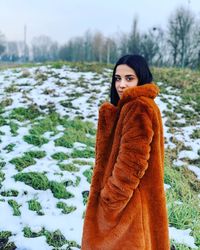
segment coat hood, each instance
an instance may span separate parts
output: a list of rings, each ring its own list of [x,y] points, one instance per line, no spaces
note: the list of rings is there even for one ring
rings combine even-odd
[[[142,85],[130,87],[124,90],[121,99],[119,99],[117,106],[115,106],[109,102],[105,102],[101,105],[100,110],[102,111],[106,109],[107,109],[110,111],[116,112],[116,111],[121,109],[124,104],[129,101],[136,99],[136,98],[141,96],[148,97],[152,99],[155,99],[158,94],[159,94],[160,90],[158,86],[153,82]]]
[[[130,87],[124,90],[123,94],[117,105],[119,107],[120,107],[125,103],[130,100],[134,99],[140,96],[145,96],[153,99],[157,96],[160,91],[160,90],[156,84],[152,82],[153,83],[148,83],[143,85]]]
[[[152,82],[144,85],[130,87],[124,90],[123,94],[119,100],[117,106],[116,106],[109,102],[105,102],[100,106],[99,111],[99,123],[104,124],[107,128],[107,134],[108,136],[111,132],[113,128],[113,126],[117,120],[120,114],[122,108],[124,104],[130,101],[142,96],[147,97],[153,99],[157,96],[160,91],[159,87],[154,83]],[[109,121],[114,121],[112,122]]]

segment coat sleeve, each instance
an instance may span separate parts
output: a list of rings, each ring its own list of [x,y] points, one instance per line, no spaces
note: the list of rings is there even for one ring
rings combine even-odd
[[[137,187],[141,179],[145,173],[145,171],[148,167],[148,160],[150,156],[151,142],[153,137],[152,120],[151,118],[152,114],[151,110],[142,103],[138,103],[128,111],[123,121],[122,133],[121,138],[119,150],[116,162],[113,169],[111,176],[107,180],[104,186],[101,190],[100,195],[100,204],[106,209],[111,209],[116,212],[120,212],[126,205],[132,196],[134,191]]]

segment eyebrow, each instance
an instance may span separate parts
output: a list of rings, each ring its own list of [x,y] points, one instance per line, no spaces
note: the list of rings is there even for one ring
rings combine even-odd
[[[129,75],[124,75],[127,76],[137,76],[133,74],[127,74]],[[115,74],[115,76],[119,76],[121,75]]]

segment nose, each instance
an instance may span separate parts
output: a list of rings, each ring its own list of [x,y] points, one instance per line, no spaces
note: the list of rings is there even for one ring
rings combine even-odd
[[[126,79],[122,78],[120,82],[120,88],[125,88],[126,86]]]

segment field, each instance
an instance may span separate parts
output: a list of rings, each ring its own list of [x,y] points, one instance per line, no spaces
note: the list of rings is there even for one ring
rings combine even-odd
[[[42,65],[24,65],[23,67],[1,68],[0,73],[0,202],[0,249],[4,250],[19,249],[17,250],[60,249],[70,250],[80,249],[81,238],[84,215],[95,158],[95,138],[99,106],[105,101],[109,101],[109,90],[112,66],[89,64],[72,64],[59,62]],[[161,110],[163,119],[165,139],[165,186],[170,227],[169,228],[171,241],[179,250],[200,249],[200,107],[200,72],[196,71],[164,68],[152,68],[153,75],[161,91],[159,95],[155,100]]]

